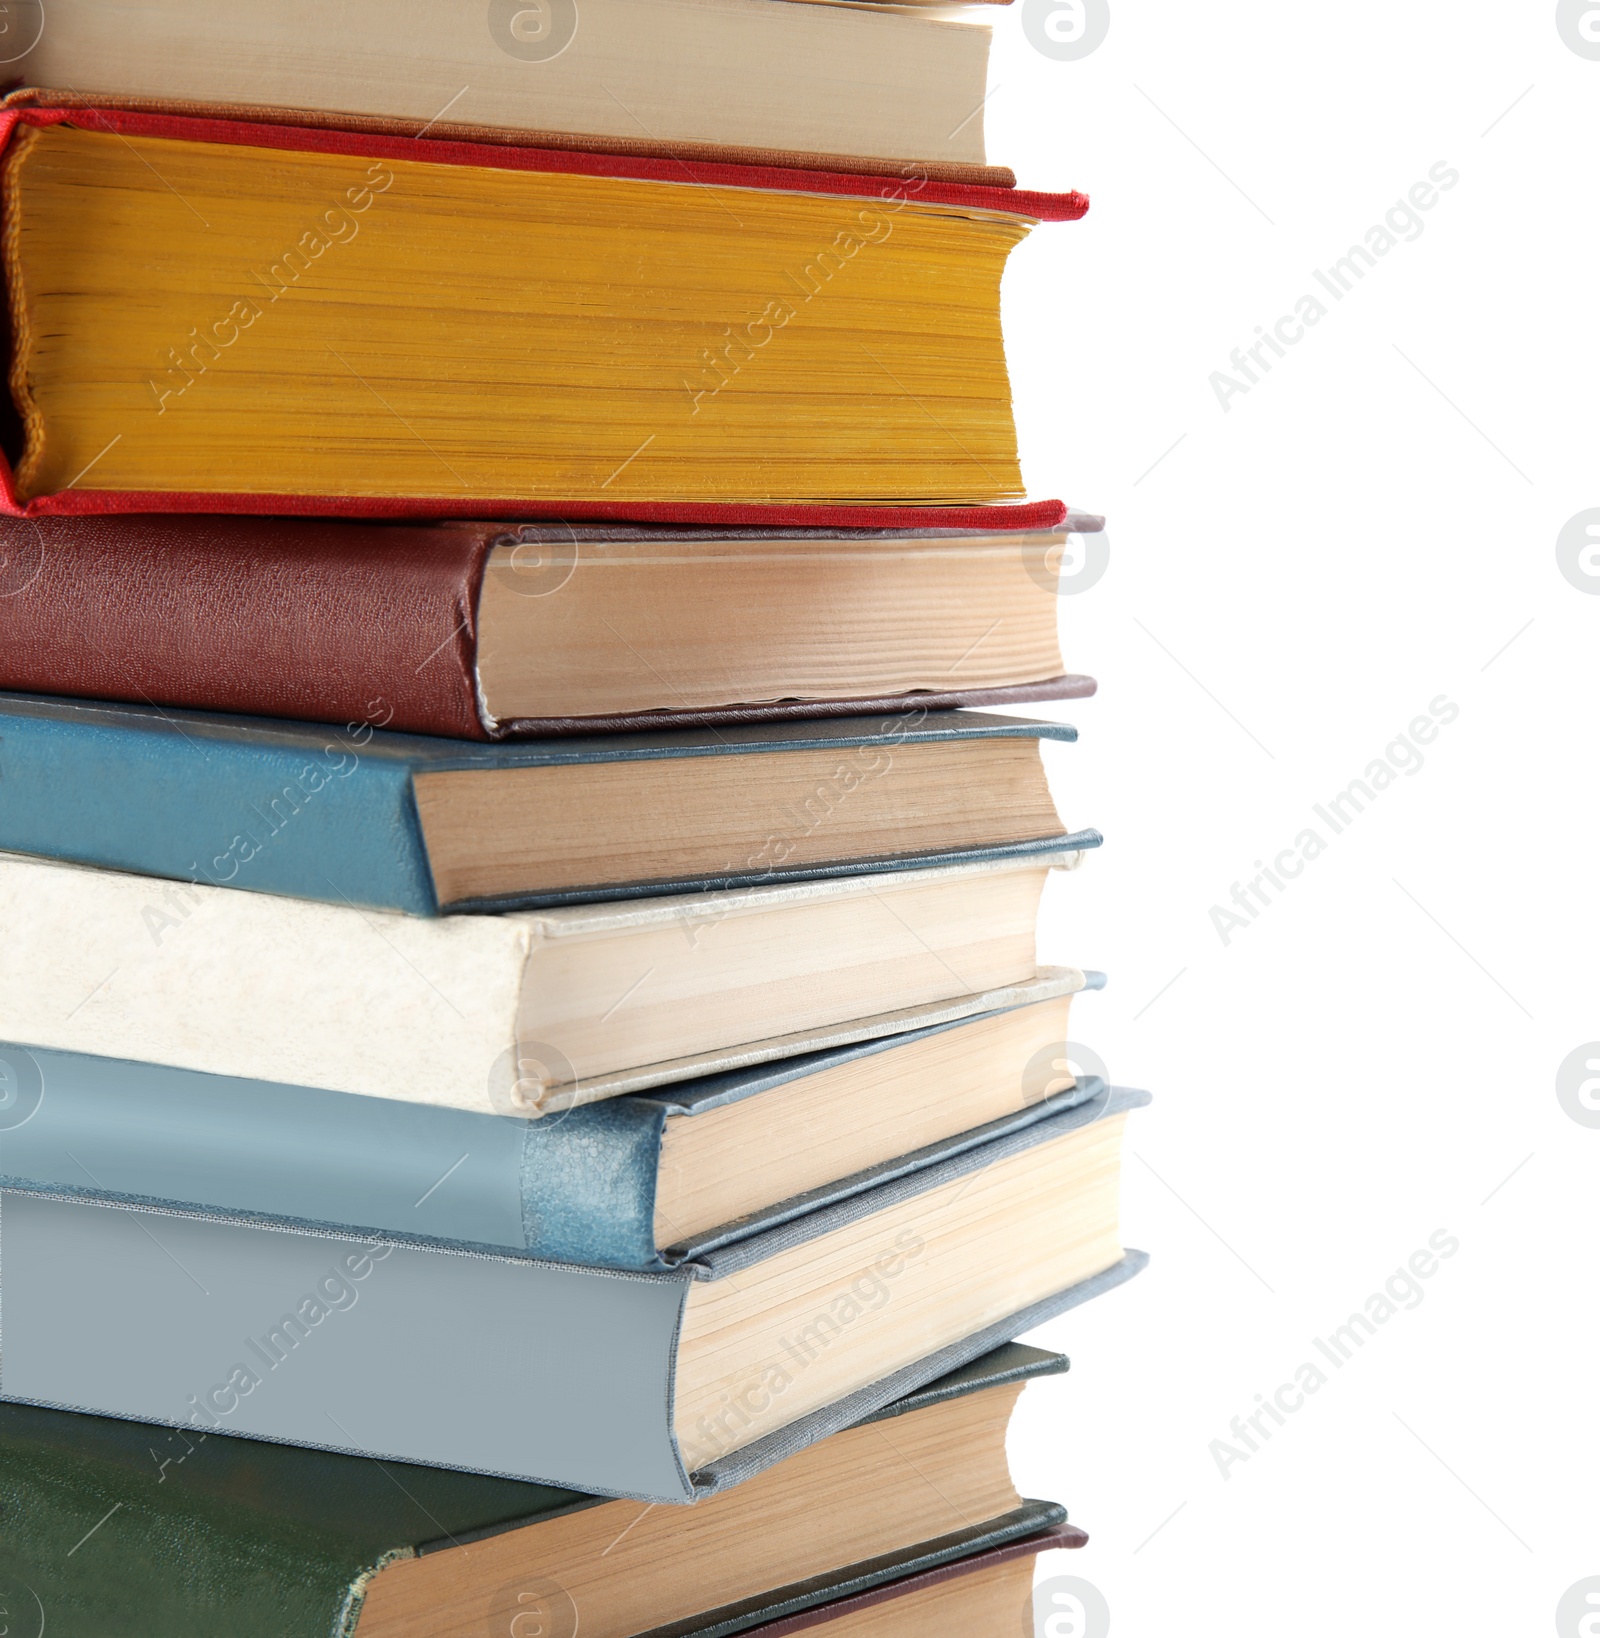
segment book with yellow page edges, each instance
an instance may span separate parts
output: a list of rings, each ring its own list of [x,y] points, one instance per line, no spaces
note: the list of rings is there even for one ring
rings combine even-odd
[[[1008,254],[1038,221],[1080,217],[1083,196],[753,166],[701,164],[129,112],[23,107],[2,116],[6,268],[13,331],[12,394],[22,425],[21,453],[5,504],[37,513],[171,510],[648,518],[656,521],[1010,524],[1058,523],[1015,506],[1023,494],[999,314],[999,281]]]

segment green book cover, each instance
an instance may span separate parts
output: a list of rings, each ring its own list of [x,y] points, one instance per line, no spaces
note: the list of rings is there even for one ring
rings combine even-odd
[[[578,1492],[495,1478],[13,1404],[0,1405],[0,1629],[16,1638],[326,1638],[353,1630],[364,1585],[385,1563],[429,1545],[519,1524],[595,1501]]]

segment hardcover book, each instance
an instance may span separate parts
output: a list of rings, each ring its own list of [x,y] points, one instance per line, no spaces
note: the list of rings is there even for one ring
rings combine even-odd
[[[620,1273],[410,1243],[284,1230],[28,1193],[4,1194],[5,1337],[0,1393],[5,1399],[510,1476],[650,1501],[687,1501],[733,1484],[1130,1277],[1143,1263],[1119,1241],[1117,1193],[1125,1115],[1148,1095],[1113,1091],[1106,1100],[1075,1107],[660,1273]]]
[[[9,72],[38,87],[90,87],[109,98],[170,108],[176,100],[228,104],[245,118],[304,118],[308,109],[379,118],[397,133],[469,138],[487,126],[495,137],[697,158],[715,154],[894,170],[908,160],[944,176],[1009,183],[1011,173],[985,167],[984,110],[990,30],[976,9],[924,17],[855,5],[771,5],[768,0],[580,0],[548,0],[536,6],[454,0],[347,0],[337,7],[293,0],[262,9],[208,6],[200,0],[144,0],[119,18],[96,0],[48,0],[48,26],[32,26],[34,7],[24,7],[8,32]]]
[[[1049,793],[1040,745],[1076,739],[1072,727],[1001,716],[943,712],[556,739],[492,747],[350,726],[334,731],[312,725],[0,694],[5,779],[0,782],[0,849],[195,883],[432,916],[447,911],[498,911],[760,885],[1080,848],[1096,840],[1088,831],[1069,838]]]
[[[1032,985],[1036,999],[1012,1008],[527,1120],[0,1043],[0,1185],[246,1219],[293,1228],[326,1227],[595,1266],[644,1270],[670,1267],[1104,1094],[1100,1080],[1074,1078],[1065,1059],[1072,974]]]
[[[110,1632],[128,1638],[455,1638],[468,1629],[498,1638],[668,1638],[726,1638],[780,1621],[842,1615],[844,1602],[915,1592],[945,1569],[980,1568],[1015,1550],[1024,1554],[1083,1542],[1057,1504],[1022,1499],[1007,1473],[1004,1439],[1012,1408],[1026,1382],[1067,1370],[1065,1358],[1013,1343],[998,1349],[694,1507],[653,1508],[530,1483],[412,1465],[400,1469],[337,1453],[11,1404],[0,1405],[0,1596],[13,1634]]]
[[[1009,252],[1038,221],[1081,216],[1084,198],[950,183],[612,156],[108,110],[19,107],[0,114],[14,397],[24,445],[5,509],[35,512],[176,511],[473,516],[630,516],[659,521],[1026,525],[1016,440],[999,318],[999,280]]]
[[[1092,678],[1065,674],[1057,634],[1059,568],[1067,534],[1101,530],[1103,519],[1072,513],[1057,528],[972,534],[951,530],[718,530],[611,525],[460,523],[427,526],[284,518],[157,516],[70,520],[0,518],[0,687],[31,693],[222,711],[474,739],[726,725],[798,717],[862,716],[1084,696],[1095,691]]]
[[[1013,1006],[1039,979],[1036,921],[1048,879],[1083,856],[1070,850],[944,867],[532,912],[427,919],[224,888],[163,885],[145,877],[0,853],[0,1039],[271,1082],[501,1114],[537,1114]]]

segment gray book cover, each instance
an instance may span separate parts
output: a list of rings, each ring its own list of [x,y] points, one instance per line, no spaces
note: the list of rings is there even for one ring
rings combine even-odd
[[[601,1270],[410,1242],[301,1231],[18,1191],[0,1195],[0,1398],[493,1474],[654,1501],[687,1501],[737,1482],[1132,1276],[1145,1262],[1136,1251],[1104,1271],[693,1470],[674,1433],[677,1347],[688,1291],[695,1281],[733,1279],[766,1259],[1148,1099],[1146,1093],[1114,1092],[660,1272]]]

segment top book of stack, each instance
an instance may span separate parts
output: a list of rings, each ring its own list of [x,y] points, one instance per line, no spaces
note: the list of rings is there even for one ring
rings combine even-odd
[[[206,0],[144,0],[114,7],[97,0],[50,0],[49,6],[15,5],[5,42],[9,76],[29,86],[92,93],[91,101],[172,111],[185,102],[227,106],[241,118],[272,119],[314,111],[399,134],[457,139],[492,132],[497,139],[614,153],[712,157],[876,173],[912,162],[937,179],[1009,187],[1012,173],[986,164],[983,111],[990,32],[978,6],[927,12],[756,0],[453,0],[284,0],[272,6],[219,6]]]
[[[348,5],[319,14],[275,7],[268,22],[170,0],[142,6],[130,39],[97,7],[56,7],[0,114],[0,176],[14,419],[2,441],[15,469],[0,471],[0,512],[29,517],[133,512],[615,520],[723,526],[1050,528],[1063,509],[1025,502],[1000,321],[1000,278],[1010,252],[1039,222],[1076,220],[1088,207],[1083,195],[1034,193],[925,155],[932,137],[902,104],[939,103],[935,126],[956,141],[981,115],[986,30],[974,25],[845,6],[754,0],[588,0],[561,54],[524,60],[496,39],[500,16]],[[562,0],[510,13],[506,41],[566,27]],[[914,61],[918,45],[964,57],[960,74]],[[571,105],[547,89],[583,69],[590,90]],[[644,96],[646,82],[680,110],[674,117]],[[480,126],[447,125],[471,101]],[[752,116],[739,134],[726,124],[730,107]],[[637,122],[645,137],[619,138],[615,121]]]

